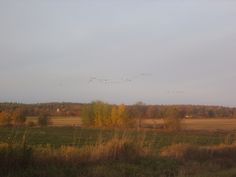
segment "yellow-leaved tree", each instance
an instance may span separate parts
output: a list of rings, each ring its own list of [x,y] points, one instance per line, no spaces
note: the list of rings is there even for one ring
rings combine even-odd
[[[87,126],[102,127],[118,127],[120,128],[133,126],[133,122],[128,115],[126,107],[124,104],[118,105],[120,106],[112,105],[99,101],[96,102],[93,102],[89,105],[85,105],[82,110],[82,121],[83,125]]]
[[[119,118],[118,114],[118,110],[117,106],[113,106],[112,108],[111,117],[111,123],[112,127],[116,127],[118,123]]]

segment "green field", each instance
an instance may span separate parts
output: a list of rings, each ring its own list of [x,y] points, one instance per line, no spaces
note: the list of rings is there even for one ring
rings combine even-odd
[[[175,133],[160,131],[149,131],[145,130],[141,131],[129,130],[120,130],[98,129],[89,129],[77,127],[47,127],[43,128],[0,128],[0,141],[3,142],[11,141],[16,142],[20,142],[24,134],[26,134],[26,139],[28,144],[33,145],[42,145],[49,144],[53,146],[58,147],[64,145],[75,145],[80,147],[89,144],[93,144],[98,141],[107,141],[115,136],[123,136],[123,135],[131,137],[139,136],[146,139],[144,140],[153,143],[151,144],[158,148],[176,143],[188,143],[202,145],[210,145],[224,143],[227,134],[223,133],[205,132],[181,132]]]
[[[7,150],[7,163],[0,159],[0,176],[15,177],[23,177],[40,176],[44,177],[51,176],[94,177],[118,177],[122,176],[127,177],[174,177],[201,176],[203,175],[207,177],[218,176],[229,176],[236,175],[235,166],[226,167],[222,167],[216,170],[220,165],[207,165],[201,162],[188,162],[188,165],[180,161],[170,158],[165,158],[158,155],[161,150],[173,144],[190,144],[196,146],[204,146],[202,147],[224,144],[230,144],[234,143],[234,133],[204,132],[189,131],[175,132],[153,131],[141,130],[143,131],[129,130],[90,129],[75,127],[56,127],[34,128],[0,128],[0,142],[6,144],[16,144],[20,145],[24,143],[32,149],[40,147],[45,149],[50,154],[61,152],[60,151],[65,148],[70,147],[78,149],[82,149],[86,147],[91,147],[87,149],[99,147],[102,144],[106,145],[106,142],[110,142],[115,137],[121,140],[124,137],[135,140],[135,143],[142,142],[143,146],[147,147],[152,150],[152,155],[142,156],[132,159],[133,152],[128,150],[128,152],[124,157],[116,159],[108,159],[87,163],[81,163],[77,164],[74,160],[65,163],[63,159],[68,157],[66,154],[62,154],[63,158],[56,157],[57,160],[50,161],[43,165],[42,164],[35,166],[33,162],[25,166],[16,167],[9,162],[9,157],[14,158],[20,156],[15,160],[17,161],[23,156],[17,154],[21,151]],[[2,156],[6,151],[0,151],[0,156],[2,152]]]

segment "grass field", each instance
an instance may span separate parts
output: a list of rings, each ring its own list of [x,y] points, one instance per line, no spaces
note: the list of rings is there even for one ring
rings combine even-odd
[[[89,129],[82,128],[74,126],[75,127],[52,127],[38,128],[40,127],[30,128],[25,127],[17,128],[0,128],[0,157],[0,174],[1,177],[25,177],[38,176],[47,177],[52,176],[63,177],[67,176],[78,177],[118,177],[122,176],[127,177],[172,177],[203,176],[210,177],[215,176],[230,177],[236,174],[236,167],[233,162],[227,162],[232,166],[226,167],[218,163],[196,161],[192,160],[185,163],[180,160],[167,157],[163,157],[158,154],[163,150],[176,144],[182,144],[184,148],[186,143],[192,146],[192,153],[197,150],[195,147],[210,147],[214,146],[218,147],[222,144],[228,144],[230,147],[235,141],[234,133],[198,131],[193,131],[171,132],[143,130],[138,131],[134,130]],[[186,153],[183,148],[178,148],[176,152],[181,151],[180,154]],[[82,153],[85,157],[77,156]],[[145,155],[147,147],[149,153]],[[128,143],[119,144],[124,141]],[[93,161],[88,161],[88,159],[93,159]],[[14,146],[15,144],[20,146]]]
[[[58,147],[64,145],[71,145],[82,146],[95,143],[99,140],[100,141],[107,141],[115,136],[119,136],[123,135],[131,137],[139,136],[143,138],[147,141],[152,142],[152,145],[158,148],[176,143],[188,143],[202,145],[208,145],[219,144],[224,143],[227,134],[222,133],[194,132],[180,132],[176,133],[168,132],[144,131],[126,130],[127,131],[120,130],[98,129],[88,129],[76,127],[47,127],[43,128],[16,128],[12,129],[8,128],[0,128],[0,141],[3,142],[11,141],[20,143],[24,134],[26,134],[26,139],[28,144],[33,145],[44,145],[49,144],[53,146]]]
[[[168,131],[156,128],[163,124],[162,120],[146,119],[142,121],[143,129],[106,129],[82,128],[80,117],[51,117],[51,126],[47,127],[24,127],[0,128],[0,177],[31,177],[35,176],[46,177],[133,177],[232,177],[236,176],[236,132],[232,130],[236,129],[236,120],[232,119],[191,119],[182,121],[183,130],[176,132]],[[37,122],[36,117],[28,117],[27,121]]]

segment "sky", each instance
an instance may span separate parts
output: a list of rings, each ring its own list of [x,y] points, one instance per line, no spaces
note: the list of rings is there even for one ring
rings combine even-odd
[[[236,106],[236,14],[236,1],[230,0],[100,0],[0,0],[0,102],[15,102],[28,103],[51,102],[89,102],[95,100],[100,100],[111,103],[135,104],[138,100],[148,104],[194,104]]]

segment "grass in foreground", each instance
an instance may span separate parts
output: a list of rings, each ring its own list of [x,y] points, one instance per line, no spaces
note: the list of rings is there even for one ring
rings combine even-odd
[[[139,142],[135,139],[131,139],[126,137],[118,138],[115,137],[105,143],[98,143],[94,145],[90,145],[80,148],[72,146],[63,146],[59,148],[36,146],[32,147],[25,144],[0,144],[0,156],[2,157],[0,160],[0,176],[14,177],[19,176],[29,177],[34,176],[62,176],[60,177],[69,176],[76,176],[97,177],[101,176],[108,177],[125,176],[129,177],[140,176],[172,176],[177,174],[177,163],[175,160],[158,157],[158,155],[151,151],[150,147],[146,146],[143,142]]]
[[[0,129],[0,139],[2,142],[0,145],[0,177],[29,177],[33,176],[48,177],[69,177],[148,177],[188,177],[192,176],[197,177],[204,176],[208,177],[217,176],[231,177],[236,175],[236,144],[234,146],[232,136],[225,134],[200,132],[178,132],[151,132],[149,131],[139,132],[132,130],[123,131],[119,130],[84,129],[67,127],[55,128],[50,127],[46,128],[32,128],[28,129],[20,128],[15,129],[3,128]],[[225,141],[227,144],[222,145]]]

